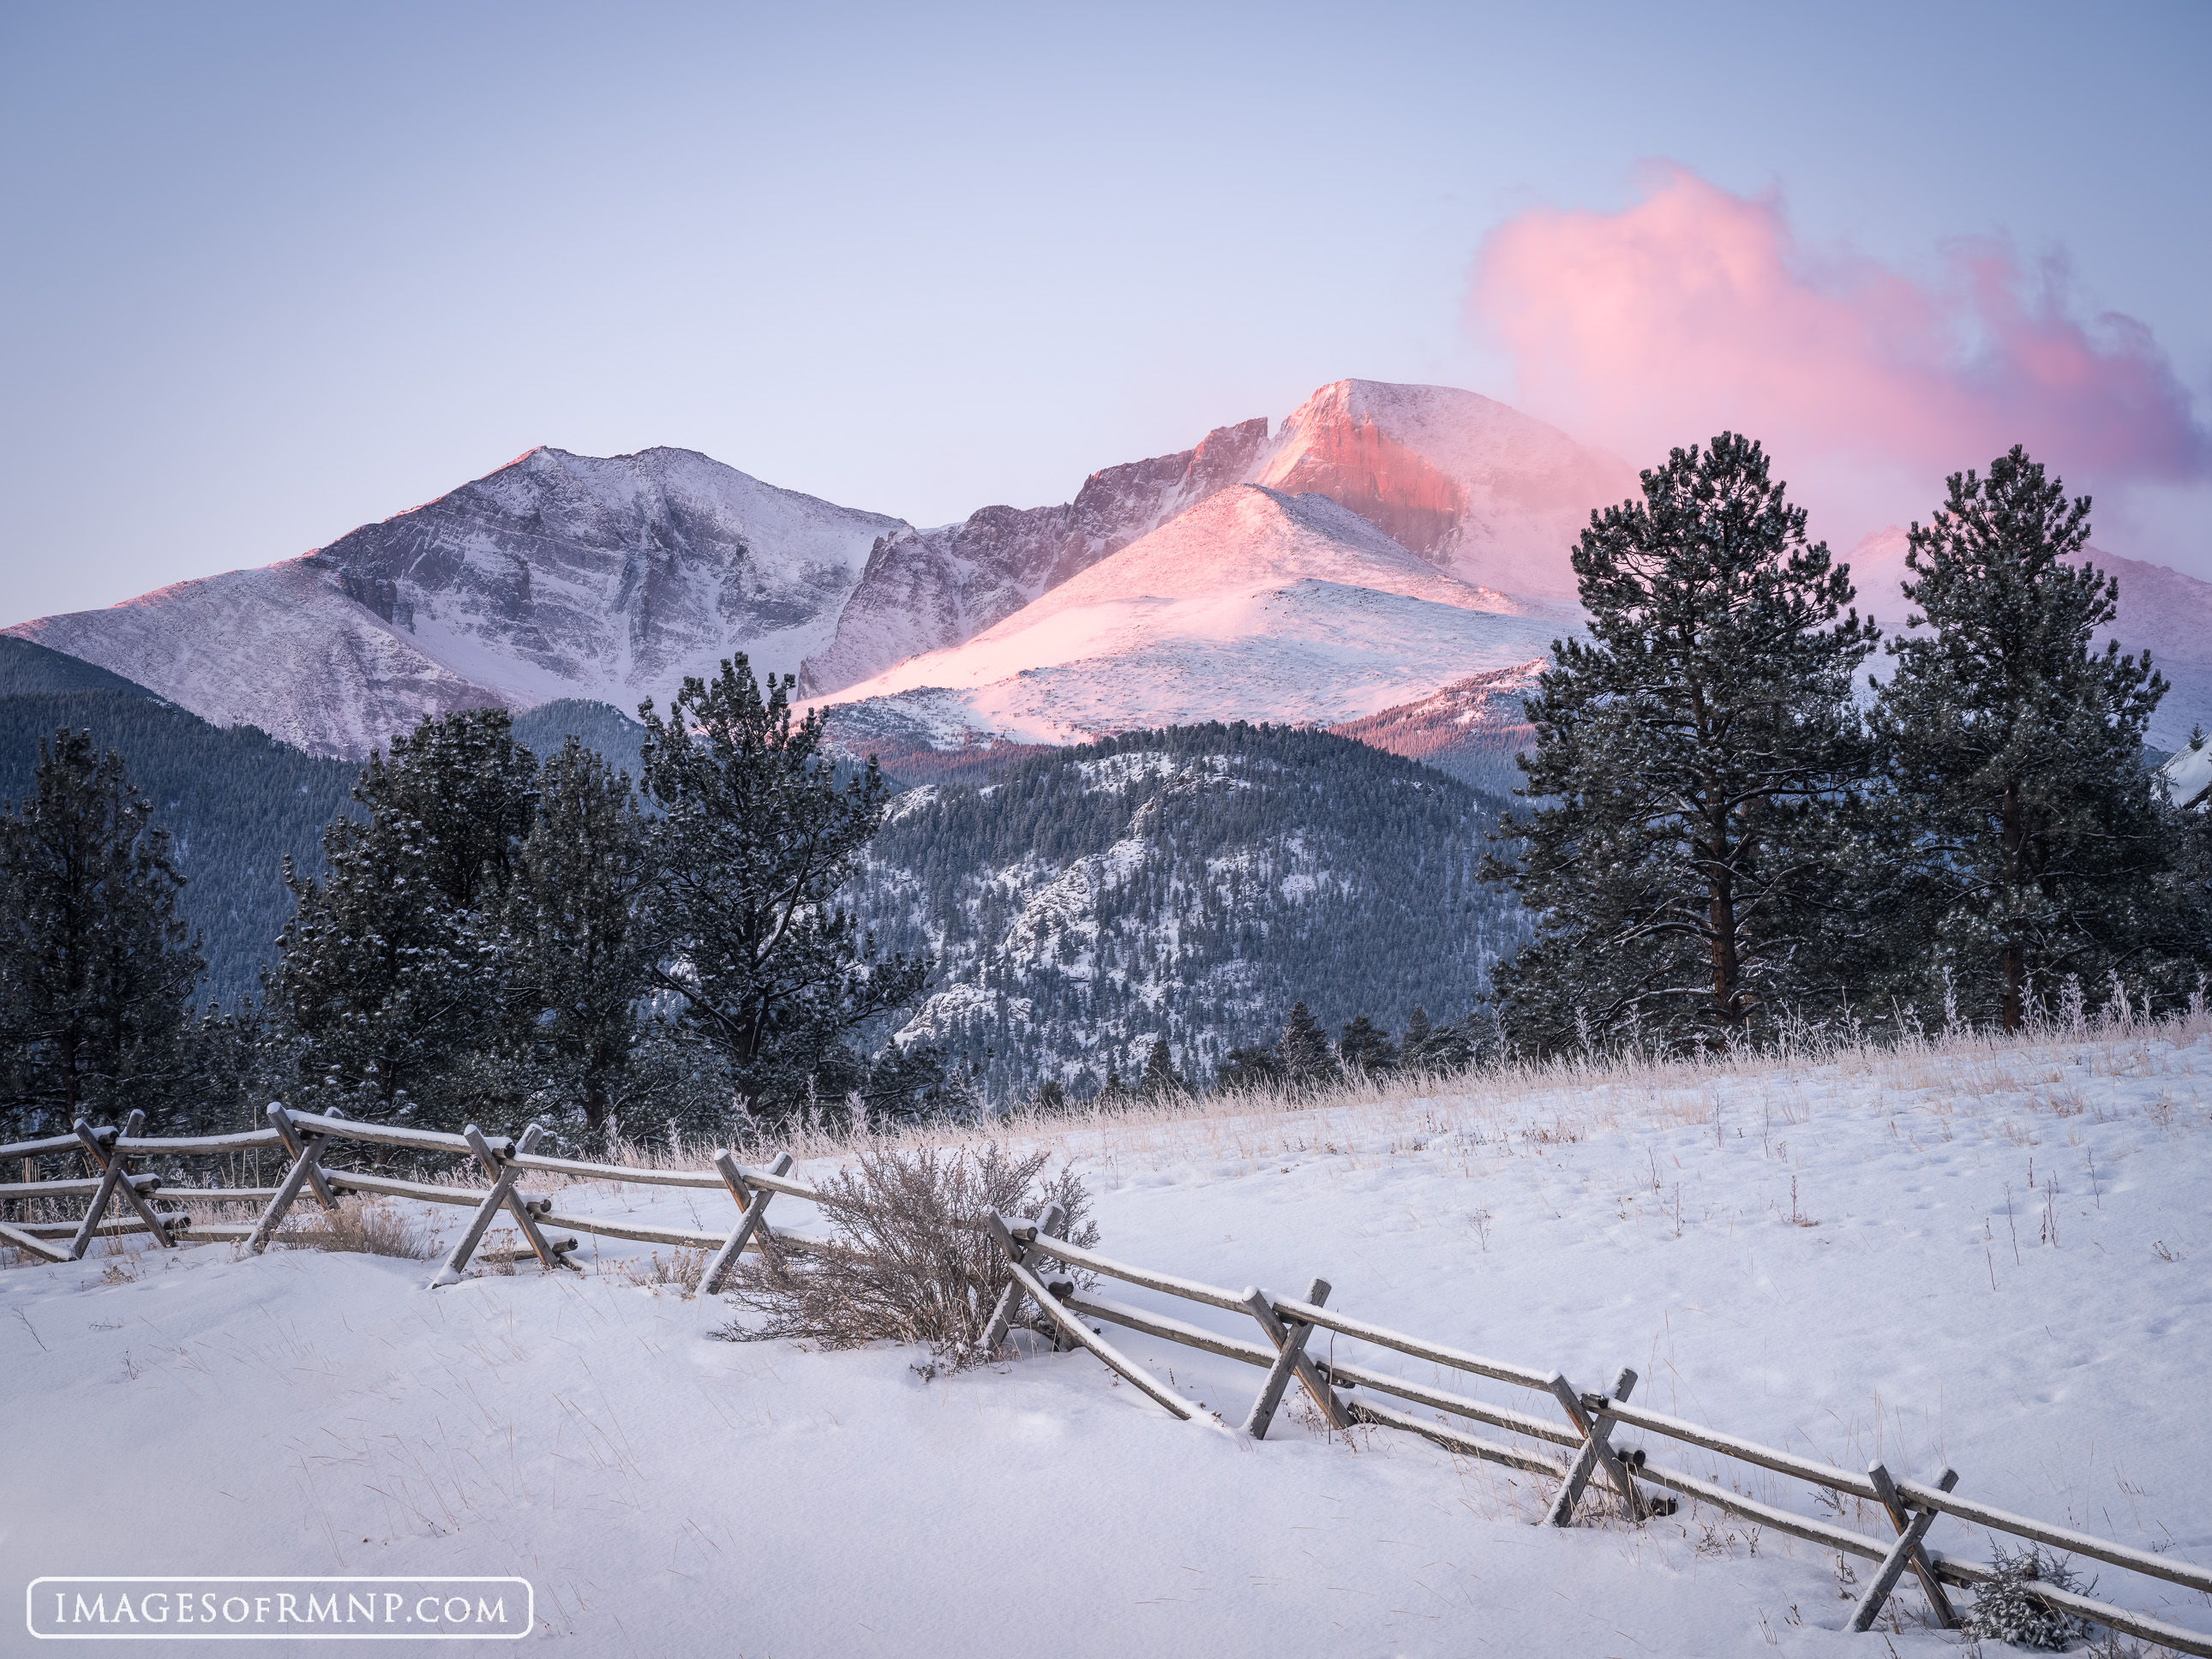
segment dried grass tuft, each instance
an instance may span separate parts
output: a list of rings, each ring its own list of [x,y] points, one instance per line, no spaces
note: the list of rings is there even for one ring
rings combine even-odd
[[[341,1199],[337,1211],[313,1210],[306,1219],[287,1226],[277,1234],[277,1242],[291,1248],[427,1261],[438,1253],[440,1243],[427,1226],[380,1200],[349,1196]]]
[[[957,1371],[988,1359],[982,1340],[994,1306],[1010,1281],[1006,1260],[982,1224],[990,1214],[1030,1215],[1055,1201],[1067,1212],[1066,1238],[1080,1246],[1096,1243],[1099,1229],[1088,1219],[1091,1195],[1070,1167],[1046,1177],[1052,1154],[1041,1151],[1017,1156],[994,1140],[954,1152],[871,1150],[818,1186],[817,1206],[839,1248],[830,1254],[803,1255],[768,1244],[758,1261],[741,1266],[729,1294],[737,1305],[763,1316],[758,1325],[732,1324],[714,1334],[732,1340],[793,1340],[830,1351],[884,1340],[927,1345],[939,1370]]]

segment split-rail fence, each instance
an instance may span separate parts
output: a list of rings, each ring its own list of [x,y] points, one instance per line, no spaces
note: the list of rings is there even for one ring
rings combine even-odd
[[[1923,1541],[1939,1516],[2212,1596],[2212,1570],[1962,1498],[1950,1468],[1931,1484],[1894,1475],[1878,1460],[1863,1475],[1630,1403],[1638,1373],[1622,1368],[1608,1393],[1574,1389],[1559,1370],[1502,1362],[1357,1318],[1327,1306],[1332,1286],[1316,1278],[1301,1297],[1222,1287],[1121,1261],[1066,1241],[1057,1205],[1035,1218],[990,1217],[984,1224],[1007,1260],[1012,1281],[994,1309],[985,1342],[995,1353],[1032,1302],[1059,1345],[1079,1346],[1177,1419],[1192,1419],[1194,1407],[1105,1340],[1107,1323],[1253,1366],[1267,1374],[1241,1428],[1262,1441],[1294,1380],[1332,1431],[1364,1425],[1411,1432],[1454,1452],[1517,1468],[1549,1484],[1545,1521],[1565,1527],[1600,1477],[1619,1515],[1632,1524],[1673,1512],[1682,1498],[1875,1565],[1854,1610],[1851,1629],[1869,1632],[1907,1571],[1917,1579],[1936,1624],[1953,1629],[1960,1622],[1948,1590],[1990,1584],[1994,1569],[1936,1551]],[[773,1247],[806,1254],[836,1247],[767,1227],[765,1211],[775,1194],[817,1199],[781,1153],[766,1168],[742,1168],[728,1150],[715,1153],[711,1171],[654,1169],[557,1158],[535,1152],[544,1130],[533,1122],[517,1138],[415,1130],[270,1105],[268,1128],[230,1136],[143,1138],[140,1112],[119,1129],[78,1120],[70,1135],[0,1146],[0,1164],[76,1152],[96,1174],[83,1178],[0,1183],[0,1199],[88,1197],[87,1214],[73,1220],[0,1221],[0,1241],[51,1261],[79,1260],[94,1236],[145,1231],[164,1249],[185,1239],[234,1238],[262,1252],[303,1193],[329,1209],[347,1192],[467,1206],[471,1219],[428,1282],[432,1290],[455,1283],[503,1210],[546,1269],[568,1268],[576,1238],[548,1238],[547,1228],[708,1252],[700,1288],[717,1293],[742,1252]],[[561,1213],[551,1197],[524,1194],[517,1183],[525,1174],[726,1191],[738,1211],[726,1231],[678,1228]],[[1845,1494],[1875,1505],[1896,1534],[1887,1541],[1757,1499],[1733,1487],[1650,1461],[1646,1449],[1614,1443],[1625,1428],[1808,1484],[1836,1507]],[[1551,1399],[1559,1421],[1307,1349],[1316,1330]],[[2212,1634],[2033,1581],[2023,1587],[2052,1609],[2191,1655],[2212,1659]],[[340,1139],[470,1159],[488,1184],[475,1189],[324,1165],[323,1154]],[[173,1187],[132,1161],[255,1153],[275,1150],[289,1165],[278,1187]],[[1235,1337],[1043,1276],[1046,1262],[1253,1320],[1261,1340]],[[204,1204],[264,1201],[257,1222],[205,1222],[156,1205],[181,1199]],[[1504,1431],[1513,1441],[1487,1437],[1447,1419]],[[1381,1395],[1432,1414],[1373,1403]]]

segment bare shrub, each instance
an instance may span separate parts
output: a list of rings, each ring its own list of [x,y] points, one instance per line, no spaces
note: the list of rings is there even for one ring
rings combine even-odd
[[[656,1293],[669,1288],[687,1297],[696,1292],[707,1263],[708,1256],[706,1250],[678,1246],[665,1261],[657,1250],[646,1258],[628,1257],[614,1271],[626,1285],[653,1290]]]
[[[278,1234],[278,1242],[293,1248],[427,1261],[437,1253],[439,1242],[428,1227],[380,1200],[343,1197],[335,1211],[313,1211],[307,1219],[285,1228]]]
[[[818,1186],[818,1206],[833,1230],[835,1251],[807,1255],[768,1245],[759,1260],[740,1268],[729,1293],[738,1305],[765,1316],[758,1326],[732,1324],[714,1334],[732,1340],[794,1340],[830,1351],[886,1340],[927,1345],[940,1369],[957,1371],[988,1359],[982,1340],[994,1306],[1011,1279],[1004,1256],[982,1224],[991,1213],[1030,1216],[1057,1201],[1068,1215],[1064,1236],[1079,1246],[1096,1243],[1098,1227],[1088,1219],[1090,1194],[1069,1167],[1048,1179],[1048,1152],[1014,1156],[994,1140],[948,1154],[931,1147],[907,1152],[872,1150]]]

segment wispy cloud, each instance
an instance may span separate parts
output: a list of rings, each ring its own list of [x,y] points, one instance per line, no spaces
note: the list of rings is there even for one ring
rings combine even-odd
[[[1762,437],[1801,495],[1844,520],[1814,527],[1833,538],[1935,506],[1945,473],[1976,466],[2020,441],[2080,488],[2201,483],[2212,477],[2212,441],[2165,353],[2141,323],[2117,313],[2081,316],[2058,264],[2027,265],[2004,244],[1963,240],[1943,249],[1938,275],[1921,281],[1861,256],[1810,251],[1797,241],[1779,198],[1737,197],[1679,168],[1656,173],[1644,200],[1618,214],[1532,210],[1501,226],[1485,243],[1473,275],[1474,320],[1510,353],[1522,404],[1641,465],[1726,428]]]

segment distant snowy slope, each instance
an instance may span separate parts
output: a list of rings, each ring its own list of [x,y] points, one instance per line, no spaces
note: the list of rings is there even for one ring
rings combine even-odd
[[[1431,766],[1473,786],[1504,794],[1519,787],[1523,780],[1514,760],[1534,739],[1522,701],[1535,692],[1537,678],[1547,664],[1541,657],[1528,662],[1480,672],[1455,682],[1425,698],[1331,727],[1334,733]]]
[[[774,488],[693,452],[665,448],[601,459],[544,447],[425,506],[356,531],[304,558],[165,588],[111,609],[41,618],[6,630],[126,676],[218,724],[252,722],[314,753],[357,757],[427,713],[495,702],[521,708],[560,697],[592,698],[628,708],[742,649],[764,671],[789,672],[827,641],[873,545],[903,523]]]
[[[833,691],[875,675],[917,653],[957,645],[1243,476],[1265,445],[1268,422],[1263,418],[1213,430],[1193,449],[1104,469],[1090,476],[1072,503],[1027,509],[987,506],[962,523],[916,532],[902,528],[878,544],[825,650],[808,659],[801,672],[801,689],[811,694]]]
[[[1222,492],[955,649],[925,654],[817,704],[894,698],[908,714],[936,723],[948,744],[975,730],[1030,742],[1059,742],[1139,727],[1219,720],[1333,724],[1413,700],[1474,670],[1522,662],[1547,650],[1557,626],[1515,614],[1514,601],[1446,576],[1334,501],[1244,486]]]
[[[2148,726],[2148,746],[2168,753],[2184,748],[2198,726],[2212,732],[2212,584],[2158,564],[2090,547],[2087,560],[2118,582],[2118,616],[2115,627],[2094,642],[2100,651],[2109,637],[2118,639],[2124,653],[2149,652],[2154,666],[2171,686]],[[1899,588],[1913,574],[1906,565],[1907,539],[1905,532],[1893,526],[1862,538],[1847,556],[1858,592],[1857,607],[1879,620],[1888,635],[1900,631],[1910,611]],[[1878,655],[1869,666],[1883,678],[1888,673],[1888,659]]]

